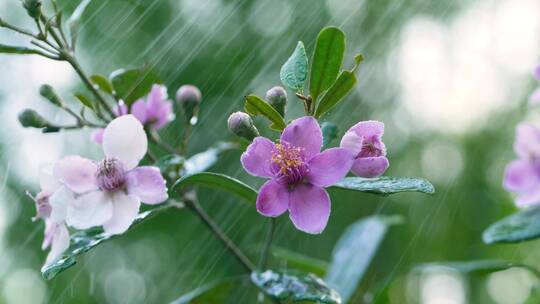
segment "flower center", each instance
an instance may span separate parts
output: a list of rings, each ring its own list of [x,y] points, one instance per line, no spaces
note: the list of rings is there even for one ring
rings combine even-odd
[[[361,151],[358,156],[359,157],[375,157],[382,156],[383,154],[383,150],[380,144],[376,141],[373,141],[367,140],[363,143]]]
[[[303,149],[299,147],[296,147],[286,143],[276,144],[271,159],[274,165],[275,174],[286,183],[291,184],[295,184],[301,182],[304,178],[308,171],[307,165],[303,155]]]
[[[49,217],[52,209],[50,203],[49,204],[49,199],[51,195],[52,194],[46,191],[42,191],[37,194],[35,198],[36,208],[36,214],[35,218],[37,219],[38,218],[45,219]]]
[[[116,159],[111,158],[103,160],[99,163],[96,177],[99,188],[104,191],[110,192],[114,192],[119,190],[123,188],[125,183],[125,171],[122,164]]]

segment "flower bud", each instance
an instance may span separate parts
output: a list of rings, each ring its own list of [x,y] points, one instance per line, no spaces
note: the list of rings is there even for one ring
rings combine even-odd
[[[247,114],[243,112],[236,112],[232,113],[228,119],[228,127],[231,132],[238,136],[246,139],[252,141],[256,137],[260,135],[257,129],[254,125],[252,118]]]
[[[198,109],[202,99],[202,95],[200,91],[196,86],[190,85],[182,85],[178,90],[176,94],[176,98],[178,103],[182,106],[185,116],[188,122],[192,124],[196,124],[196,118],[198,114]],[[194,118],[195,120],[191,119]]]
[[[53,104],[57,106],[62,107],[63,105],[62,101],[51,86],[47,84],[45,84],[40,87],[40,95],[42,96],[48,100]]]
[[[49,124],[40,114],[39,114],[34,110],[30,109],[26,109],[19,113],[18,118],[19,121],[23,127],[44,128],[50,125]]]
[[[41,7],[42,5],[41,0],[23,0],[23,6],[26,10],[29,16],[35,19],[39,18],[41,15]]]
[[[267,91],[266,95],[266,99],[269,103],[274,109],[283,116],[284,116],[285,112],[285,106],[287,102],[287,96],[286,92],[284,88],[280,86],[276,86]]]

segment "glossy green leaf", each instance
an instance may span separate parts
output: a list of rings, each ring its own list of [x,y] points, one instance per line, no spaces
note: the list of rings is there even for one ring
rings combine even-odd
[[[96,74],[91,76],[90,77],[91,82],[97,86],[100,90],[109,94],[113,94],[113,89],[112,85],[107,78],[101,75]]]
[[[324,122],[321,124],[321,128],[323,136],[323,147],[326,148],[338,137],[338,128],[334,123],[328,122]]]
[[[81,93],[75,93],[74,95],[81,103],[82,104],[87,107],[93,110],[95,109],[94,103],[93,103],[91,99],[90,99],[85,95]]]
[[[71,39],[72,46],[74,46],[78,37],[78,33],[80,25],[80,22],[83,14],[91,2],[91,0],[82,0],[78,6],[76,8],[68,20],[67,23],[68,26],[70,31]]]
[[[298,92],[303,90],[304,85],[307,77],[308,65],[308,61],[307,56],[304,45],[301,41],[299,41],[293,53],[281,68],[280,73],[280,78],[283,85]]]
[[[173,189],[177,190],[186,186],[204,186],[223,190],[234,194],[250,202],[255,203],[257,195],[257,191],[248,185],[237,179],[223,174],[207,172],[203,172],[184,176],[174,183]]]
[[[284,119],[273,107],[261,98],[255,95],[249,95],[245,97],[246,102],[244,108],[247,113],[253,116],[262,115],[269,119],[272,123],[269,127],[273,129],[279,131],[283,130],[286,126]]]
[[[517,212],[496,222],[487,228],[483,233],[483,241],[488,244],[499,243],[515,243],[540,238],[540,206],[534,206]]]
[[[252,282],[266,294],[278,300],[295,302],[304,301],[310,301],[319,303],[336,304],[342,303],[340,296],[336,291],[332,289],[320,278],[312,274],[307,274],[291,271],[285,272],[268,270],[261,273],[252,273],[251,278]]]
[[[317,38],[312,63],[309,89],[313,100],[316,101],[321,94],[333,85],[337,78],[342,64],[345,50],[345,35],[338,27],[325,27],[319,34]]]
[[[422,178],[402,177],[381,177],[373,178],[351,177],[346,177],[330,187],[370,193],[382,195],[388,195],[403,192],[419,192],[429,194],[435,193],[434,186],[428,181]]]
[[[150,92],[152,85],[160,82],[157,76],[151,69],[143,68],[127,70],[122,69],[112,72],[109,78],[112,85],[117,96],[123,100],[126,104],[130,105],[140,98],[147,95]]]
[[[70,236],[70,247],[64,252],[62,256],[48,264],[46,264],[41,268],[42,276],[48,280],[52,279],[60,273],[76,264],[76,257],[81,254],[86,252],[105,241],[118,236],[119,235],[111,235],[106,233],[100,228],[95,228],[76,232]],[[152,215],[169,207],[168,205],[162,205],[151,210],[140,213],[135,220],[130,229],[132,229],[134,225],[140,223]]]
[[[330,265],[325,280],[328,284],[337,290],[346,304],[353,295],[367,270],[387,232],[390,225],[402,223],[402,217],[396,216],[377,215],[361,219],[349,226],[340,238],[334,248]]]
[[[456,271],[467,274],[478,274],[482,275],[513,268],[522,268],[528,270],[537,277],[540,278],[540,272],[535,268],[525,264],[501,260],[475,260],[471,261],[452,261],[434,262],[421,264],[415,267],[415,270],[420,271],[428,270],[437,267],[443,267],[450,268]]]
[[[8,45],[0,44],[0,53],[13,54],[39,54],[39,52],[33,49],[28,48],[24,47],[16,46],[12,46]]]
[[[204,304],[225,303],[232,290],[240,285],[244,280],[248,279],[248,275],[222,279],[221,280],[203,285],[185,294],[179,298],[171,302],[170,304],[187,304],[191,303]]]
[[[272,254],[276,259],[285,261],[288,268],[296,269],[304,272],[313,273],[319,276],[324,276],[327,270],[328,262],[307,256],[303,254],[299,253],[283,248],[272,246]]]
[[[216,163],[221,153],[237,148],[238,146],[232,143],[228,142],[218,142],[217,144],[205,151],[195,154],[185,161],[184,165],[184,169],[181,175],[188,175],[197,173],[205,171]]]
[[[338,77],[334,83],[323,96],[318,104],[315,114],[316,119],[321,117],[336,106],[339,102],[351,92],[357,81],[356,77],[352,71],[343,71]]]

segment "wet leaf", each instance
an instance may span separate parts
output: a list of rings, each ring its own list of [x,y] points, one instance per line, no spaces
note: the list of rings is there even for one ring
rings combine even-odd
[[[88,97],[81,93],[75,93],[74,95],[81,103],[82,104],[87,107],[94,111],[95,107],[92,101]]]
[[[319,96],[329,88],[331,87],[336,80],[342,64],[345,50],[345,35],[338,27],[325,27],[319,34],[317,38],[315,48],[311,70],[310,83],[309,89],[313,100],[316,101]]]
[[[67,23],[68,26],[70,31],[71,39],[72,46],[74,46],[78,37],[78,33],[80,25],[81,18],[91,1],[92,0],[84,0],[80,2],[80,3],[76,8],[73,13],[68,20]]]
[[[303,301],[311,301],[319,303],[336,304],[341,303],[340,295],[334,290],[328,287],[326,283],[320,278],[312,274],[308,274],[290,271],[286,272],[268,270],[261,273],[254,272],[251,276],[251,281],[266,294],[281,301],[290,301],[294,302]]]
[[[245,275],[221,280],[203,285],[185,294],[179,298],[171,302],[170,304],[187,304],[191,303],[204,304],[225,303],[233,288],[237,287],[243,283],[241,282],[249,278]]]
[[[12,46],[8,45],[0,44],[0,53],[13,54],[39,54],[39,52],[33,49],[28,48],[24,47],[16,46]]]
[[[272,246],[272,255],[277,259],[283,260],[287,262],[287,267],[310,273],[313,273],[319,276],[322,276],[327,272],[328,262],[310,257],[303,254],[299,253],[283,248]]]
[[[101,75],[91,75],[90,78],[91,82],[96,85],[100,90],[109,94],[111,94],[113,93],[113,89],[112,85],[106,77]]]
[[[122,69],[112,72],[109,78],[112,85],[117,96],[123,100],[126,104],[130,105],[140,98],[146,96],[150,91],[153,84],[160,82],[156,74],[151,69],[143,67],[143,68],[127,70]]]
[[[351,177],[347,177],[330,187],[334,188],[338,188],[383,195],[388,195],[403,192],[418,192],[430,194],[436,193],[432,184],[428,181],[422,178],[402,177],[381,177],[373,178]]]
[[[315,115],[316,119],[321,117],[336,106],[339,102],[351,92],[357,81],[356,77],[352,71],[343,71],[336,80],[333,84],[323,96],[320,101],[316,109]]]
[[[76,264],[76,257],[81,254],[86,252],[104,242],[120,235],[112,235],[105,233],[100,227],[86,230],[79,231],[71,235],[70,240],[70,246],[63,254],[63,255],[56,260],[48,264],[43,265],[41,269],[42,275],[45,279],[49,280],[54,278],[60,273]],[[140,213],[130,228],[131,230],[137,224],[143,221],[159,211],[170,207],[167,205],[162,205],[151,210]]]
[[[488,244],[499,243],[515,243],[540,238],[540,206],[534,206],[517,212],[498,221],[488,227],[483,233],[483,241]]]
[[[286,126],[284,119],[273,107],[261,98],[257,96],[253,95],[249,95],[245,97],[246,102],[244,108],[247,113],[253,116],[262,115],[269,119],[272,123],[269,127],[278,131],[282,131]]]
[[[332,142],[334,140],[338,137],[338,128],[334,123],[328,122],[324,122],[321,124],[321,128],[323,136],[323,148],[328,148],[329,146]]]
[[[184,164],[184,171],[182,175],[188,175],[196,173],[202,172],[208,169],[216,163],[220,154],[226,151],[237,148],[238,146],[232,143],[228,142],[220,142],[215,145],[207,150],[196,154],[187,159]]]
[[[207,172],[203,172],[185,176],[176,181],[173,187],[176,190],[186,186],[203,186],[220,189],[234,194],[250,202],[255,203],[257,196],[257,191],[241,181],[232,177],[223,174]]]
[[[334,248],[330,265],[325,280],[328,284],[337,290],[346,304],[353,295],[367,270],[387,232],[388,228],[392,225],[401,223],[403,219],[399,216],[377,215],[361,219],[349,226],[340,238]]]
[[[281,81],[285,86],[298,92],[303,90],[304,85],[307,77],[308,63],[307,55],[303,43],[299,41],[293,53],[281,68],[280,73],[280,77]]]
[[[513,268],[522,268],[527,270],[540,279],[540,272],[535,268],[525,264],[501,260],[474,260],[472,261],[447,261],[426,263],[415,266],[415,270],[420,271],[425,271],[437,267],[446,267],[465,274],[478,274],[482,275]]]

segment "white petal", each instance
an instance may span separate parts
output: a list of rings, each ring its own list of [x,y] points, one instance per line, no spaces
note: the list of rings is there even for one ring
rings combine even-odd
[[[69,232],[64,224],[57,224],[53,237],[52,242],[51,249],[47,257],[46,263],[50,263],[60,257],[65,250],[69,248],[70,240],[69,236]]]
[[[121,161],[124,165],[126,170],[129,170],[137,166],[137,165],[147,152],[147,137],[142,124],[132,115],[125,115],[117,118],[110,122],[104,131],[103,140],[103,149],[107,158],[115,158]]]
[[[53,164],[53,174],[57,179],[76,193],[83,193],[97,189],[96,174],[98,168],[96,163],[94,161],[75,155],[67,156]]]
[[[126,231],[130,226],[138,214],[140,205],[140,201],[137,197],[119,192],[114,195],[113,200],[114,211],[111,219],[102,225],[104,229],[107,233],[114,234],[120,234]]]
[[[61,186],[61,184],[58,180],[58,179],[53,176],[53,167],[51,163],[47,163],[40,165],[39,172],[39,181],[41,190],[47,192],[52,193]]]
[[[66,219],[67,224],[78,229],[87,229],[91,227],[99,226],[109,220],[113,214],[112,195],[102,191],[93,191],[76,198],[72,203],[68,204]]]
[[[73,192],[69,190],[66,186],[63,186],[56,191],[55,191],[53,195],[49,198],[49,202],[51,209],[50,220],[55,223],[61,223],[65,221],[67,212],[67,206],[73,203],[75,199]]]

